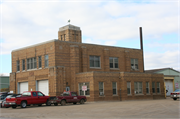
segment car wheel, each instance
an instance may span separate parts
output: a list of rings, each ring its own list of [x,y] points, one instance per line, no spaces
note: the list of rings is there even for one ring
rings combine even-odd
[[[47,99],[46,106],[50,106],[51,104],[52,103],[48,100]]]
[[[13,105],[12,108],[14,109],[18,106]]]
[[[26,108],[27,104],[26,101],[22,101],[21,104],[21,108]]]
[[[62,106],[66,105],[66,101],[64,100],[62,100],[61,103]]]
[[[57,106],[58,104],[59,103],[54,103],[54,106]]]
[[[84,104],[84,99],[81,99],[80,102],[80,104]]]
[[[173,100],[177,100],[177,98],[173,98]]]
[[[73,104],[77,104],[75,101]]]
[[[37,105],[40,106],[42,106],[42,104]]]

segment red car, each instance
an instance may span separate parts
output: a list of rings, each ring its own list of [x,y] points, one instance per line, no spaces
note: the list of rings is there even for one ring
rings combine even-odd
[[[1,106],[2,108],[5,107],[7,108],[11,106],[10,105],[6,103],[6,98],[9,97],[20,97],[22,95],[20,94],[11,94],[9,95],[2,101]]]
[[[31,105],[31,104],[35,105],[39,105],[40,106],[45,103],[47,106],[50,105],[49,102],[49,96],[45,96],[42,92],[38,91],[25,91],[25,93],[24,91],[20,97],[7,97],[6,100],[6,104],[12,106],[12,108],[16,108],[17,106],[21,106],[21,108],[25,108],[28,106],[26,105]]]
[[[57,106],[59,102],[61,105],[66,105],[66,103],[71,103],[75,104],[79,102],[81,104],[85,104],[83,103],[87,101],[87,100],[86,96],[78,96],[76,92],[65,91],[62,95],[61,93],[62,96],[50,97],[49,103],[50,101],[51,105],[52,103],[56,106]]]

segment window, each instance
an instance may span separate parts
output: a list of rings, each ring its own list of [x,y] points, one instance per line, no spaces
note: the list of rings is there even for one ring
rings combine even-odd
[[[110,56],[109,61],[110,68],[118,68],[118,58],[116,57],[111,57]]]
[[[25,60],[23,58],[22,63],[22,70],[25,70]]]
[[[116,95],[117,93],[117,83],[116,82],[112,82],[113,95]]]
[[[49,61],[48,55],[45,55],[45,67],[48,67],[49,66],[49,62],[48,59]]]
[[[137,70],[138,68],[138,59],[131,59],[131,69],[133,70]]]
[[[37,96],[36,92],[32,92],[33,96],[36,97]]]
[[[152,92],[155,93],[155,82],[152,82]]]
[[[147,94],[151,93],[149,91],[149,82],[146,82],[146,94]]]
[[[64,91],[63,96],[69,96],[69,92],[65,92]]]
[[[17,64],[17,71],[20,71],[20,61],[18,59]]]
[[[131,94],[131,82],[127,82],[127,94]]]
[[[39,56],[38,59],[38,67],[41,68],[42,66],[41,56]]]
[[[33,58],[28,58],[27,61],[27,71],[29,69],[33,69],[37,68],[36,63],[36,58],[35,57]]]
[[[157,93],[160,93],[160,84],[161,83],[157,82]]]
[[[71,92],[71,96],[78,96],[75,92]]]
[[[89,82],[85,82],[87,83],[79,83],[79,95],[90,95],[90,91]],[[85,91],[82,90],[82,86],[87,86],[87,90]]]
[[[25,92],[21,95],[24,96],[31,96],[31,93],[29,92]]]
[[[61,42],[63,40],[63,36],[61,34]]]
[[[45,95],[40,92],[37,92],[38,96],[43,96]]]
[[[134,90],[135,94],[142,94],[142,82],[134,82]]]
[[[98,56],[89,56],[90,63],[90,67],[98,67],[99,69],[100,65],[100,57]]]
[[[66,41],[66,34],[64,34],[64,41]]]
[[[99,82],[99,95],[103,96],[104,94],[104,83],[103,82]]]

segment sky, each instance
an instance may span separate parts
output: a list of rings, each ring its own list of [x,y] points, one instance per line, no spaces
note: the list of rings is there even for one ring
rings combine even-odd
[[[0,74],[7,75],[12,72],[11,63],[11,51],[17,49],[54,39],[58,39],[58,29],[63,26],[68,25],[68,20],[70,19],[70,24],[81,27],[82,36],[82,42],[87,43],[104,45],[140,49],[140,44],[139,27],[142,27],[143,33],[144,57],[145,70],[161,68],[172,68],[176,70],[180,70],[180,26],[179,22],[180,8],[180,0],[1,0],[0,5]]]

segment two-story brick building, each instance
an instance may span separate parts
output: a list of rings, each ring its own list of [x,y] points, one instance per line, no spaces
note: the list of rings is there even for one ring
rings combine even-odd
[[[122,100],[141,99],[145,99],[164,98],[164,85],[163,74],[158,74],[144,73],[143,53],[143,49],[137,49],[118,47],[107,46],[83,43],[82,43],[80,27],[77,27],[72,25],[69,25],[59,28],[58,35],[58,39],[52,40],[31,46],[15,50],[12,51],[12,72],[10,75],[10,90],[17,93],[21,93],[27,90],[39,90],[48,95],[59,95],[65,90],[69,90],[77,92],[80,95],[86,95],[89,101],[108,100]]]

